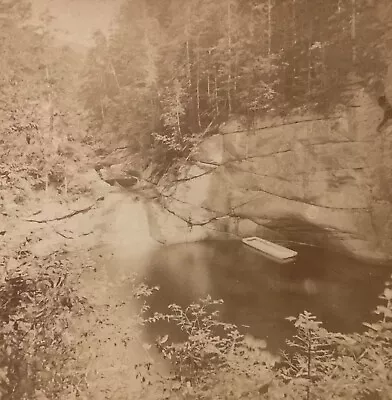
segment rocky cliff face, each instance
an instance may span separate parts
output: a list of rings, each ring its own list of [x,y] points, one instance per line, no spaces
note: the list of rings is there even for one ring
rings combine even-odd
[[[391,258],[392,250],[392,175],[391,138],[388,128],[380,135],[375,129],[382,116],[382,112],[377,106],[376,101],[359,91],[354,102],[338,115],[326,117],[312,115],[257,121],[250,127],[235,118],[220,129],[220,133],[208,138],[200,145],[176,178],[170,177],[161,180],[159,187],[163,204],[168,213],[160,218],[151,217],[151,222],[155,236],[163,242],[176,242],[197,240],[225,235],[240,237],[256,235],[272,239],[317,244],[345,251],[362,258],[380,260]]]

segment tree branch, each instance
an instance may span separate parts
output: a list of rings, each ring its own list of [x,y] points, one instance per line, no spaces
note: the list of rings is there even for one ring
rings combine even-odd
[[[65,219],[70,218],[76,215],[90,211],[94,206],[95,208],[96,202],[97,202],[103,200],[103,197],[97,199],[97,201],[89,206],[81,209],[76,210],[62,216],[58,217],[40,220],[34,219],[30,219],[28,218],[24,219],[24,221],[36,223],[46,223],[56,221],[60,221]]]

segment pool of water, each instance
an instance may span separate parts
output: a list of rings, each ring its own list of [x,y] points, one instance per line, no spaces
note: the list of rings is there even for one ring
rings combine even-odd
[[[297,260],[289,264],[278,264],[265,258],[259,253],[238,241],[208,241],[195,243],[173,245],[160,248],[151,255],[145,270],[144,281],[151,285],[158,285],[161,289],[148,300],[153,311],[164,312],[169,304],[175,303],[184,306],[210,295],[215,299],[221,299],[225,302],[220,309],[221,318],[225,321],[237,324],[244,331],[257,338],[265,339],[269,350],[274,353],[283,347],[285,340],[293,334],[292,324],[284,319],[289,316],[295,316],[304,310],[312,312],[323,322],[325,327],[333,331],[347,332],[362,331],[362,322],[372,319],[372,312],[379,303],[378,297],[392,271],[392,266],[375,266],[351,259],[346,256],[316,247],[304,246],[288,246],[299,253]],[[181,338],[179,332],[172,327],[160,325],[153,325],[147,328],[146,334],[151,339],[158,335],[168,333],[175,339]]]

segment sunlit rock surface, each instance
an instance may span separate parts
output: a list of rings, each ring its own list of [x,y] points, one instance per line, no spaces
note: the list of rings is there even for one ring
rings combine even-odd
[[[387,128],[381,135],[375,130],[383,114],[374,100],[359,91],[351,106],[334,116],[309,116],[280,118],[258,121],[251,127],[235,118],[221,127],[220,133],[206,139],[192,156],[179,175],[167,177],[159,182],[159,190],[163,196],[161,202],[168,212],[149,218],[154,221],[152,233],[165,243],[199,240],[214,237],[242,237],[252,235],[259,235],[269,239],[282,238],[294,241],[315,242],[345,251],[361,258],[383,260],[391,258],[392,219],[391,160],[392,142]]]

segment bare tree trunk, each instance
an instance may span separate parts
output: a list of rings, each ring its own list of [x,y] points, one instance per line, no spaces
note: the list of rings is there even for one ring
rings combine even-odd
[[[102,119],[104,122],[105,118],[105,115],[103,101],[102,96],[100,99],[100,106]]]
[[[151,131],[155,130],[158,120],[157,116],[158,112],[158,102],[157,100],[159,96],[158,91],[158,87],[157,80],[158,82],[157,61],[157,53],[156,48],[149,38],[149,31],[148,33],[149,22],[147,12],[144,7],[145,30],[144,28],[144,48],[147,60],[145,81],[146,85],[149,90],[148,96],[151,109],[150,126]]]
[[[307,84],[307,93],[309,97],[311,93],[311,71],[312,67],[311,62],[311,57],[312,53],[309,44],[308,49],[308,59]]]
[[[54,127],[53,104],[52,94],[50,80],[50,75],[49,68],[46,64],[45,70],[46,74],[46,80],[48,87],[48,92],[49,114],[49,135],[45,144],[46,151],[52,152],[52,141],[53,139],[52,134]],[[48,195],[49,183],[50,160],[48,156],[45,167],[45,195]]]
[[[158,77],[156,61],[157,59],[156,55],[157,55],[156,47],[151,42],[149,34],[150,30],[150,21],[148,11],[144,1],[142,5],[143,7],[144,30],[143,34],[144,50],[147,60],[146,71],[147,72],[146,83],[147,87],[157,93],[157,83]]]
[[[231,55],[232,51],[231,24],[231,7],[230,1],[232,0],[227,0],[227,18],[228,40],[228,75],[227,92],[227,96],[229,112],[230,114],[232,110],[231,89]]]
[[[199,41],[199,37],[198,35],[197,42],[197,50],[196,48],[197,56],[197,72],[196,81],[197,103],[197,112],[198,126],[200,130],[201,128],[200,107],[200,56]]]
[[[268,56],[272,55],[271,54],[272,38],[272,0],[268,0]]]
[[[53,102],[51,89],[50,78],[49,68],[47,65],[45,69],[46,71],[46,79],[48,87],[49,93],[48,92],[49,110],[49,129],[50,133],[52,133],[54,128],[54,121]]]
[[[313,32],[313,24],[311,20],[309,23],[310,25],[308,35],[308,61],[307,86],[307,90],[308,96],[310,96],[312,87],[311,81],[312,79],[312,48],[313,42],[312,44]]]
[[[103,97],[101,93],[100,98],[100,108],[102,120],[103,122],[105,119],[105,112],[104,110]],[[101,81],[101,91],[104,95],[105,91],[105,86],[104,77],[101,73],[100,79]]]
[[[328,85],[327,74],[326,54],[326,48],[323,42],[321,51],[322,53],[322,76],[322,81],[323,89],[326,89]]]
[[[207,74],[207,90],[208,100],[210,104],[212,104],[211,99],[211,88],[210,75],[210,71],[208,67]],[[208,55],[209,53],[208,60],[208,65],[209,65],[211,57],[211,50],[208,50]]]
[[[357,56],[356,51],[356,0],[351,0],[352,6],[352,12],[351,25],[351,29],[352,49],[352,60],[354,64],[356,61]]]
[[[297,41],[297,34],[296,17],[297,13],[296,12],[296,0],[292,0],[292,8],[293,28],[293,45],[296,45]],[[292,74],[294,78],[296,75],[297,75],[296,70],[297,72],[297,65],[295,60],[293,60]],[[293,80],[292,85],[294,85],[294,79]]]
[[[297,42],[297,34],[296,17],[296,0],[292,0],[292,9],[293,27],[293,43],[296,44]]]
[[[49,76],[50,78],[49,74],[49,70],[48,66],[45,67],[46,75],[46,79],[48,86],[50,86],[49,81]]]
[[[53,106],[51,103],[50,108],[50,132],[52,133],[54,129],[54,117]]]
[[[187,22],[185,26],[185,32],[184,32],[186,40],[186,54],[187,72],[188,84],[190,88],[191,86],[191,71],[190,52],[190,48],[189,44],[190,38],[190,34],[189,30],[191,17],[190,19],[190,8],[188,5],[187,10]]]
[[[176,85],[176,115],[177,131],[179,136],[181,136],[182,135],[181,128],[180,114],[179,111],[181,107],[181,99],[180,95],[181,87],[179,82],[177,80],[178,85]]]
[[[217,71],[215,71],[214,81],[215,85],[215,102],[216,116],[220,115],[219,114],[219,105],[218,90],[217,75]]]
[[[237,89],[238,71],[238,55],[236,52],[235,59],[234,73],[233,80],[234,86],[233,91],[234,89],[234,96],[233,100],[234,104],[236,101]]]
[[[187,73],[188,85],[190,88],[191,84],[191,74],[190,57],[189,40],[187,40],[186,43],[186,51],[187,69]]]
[[[181,130],[180,117],[180,113],[179,115],[178,109],[176,113],[177,121],[177,128],[179,136],[181,136],[182,135]]]
[[[47,195],[49,184],[49,174],[50,173],[46,172],[45,177],[45,192]]]
[[[119,81],[117,75],[117,74],[113,65],[112,61],[109,61],[109,65],[113,76],[115,79],[116,85],[119,91],[120,91],[120,86]]]

